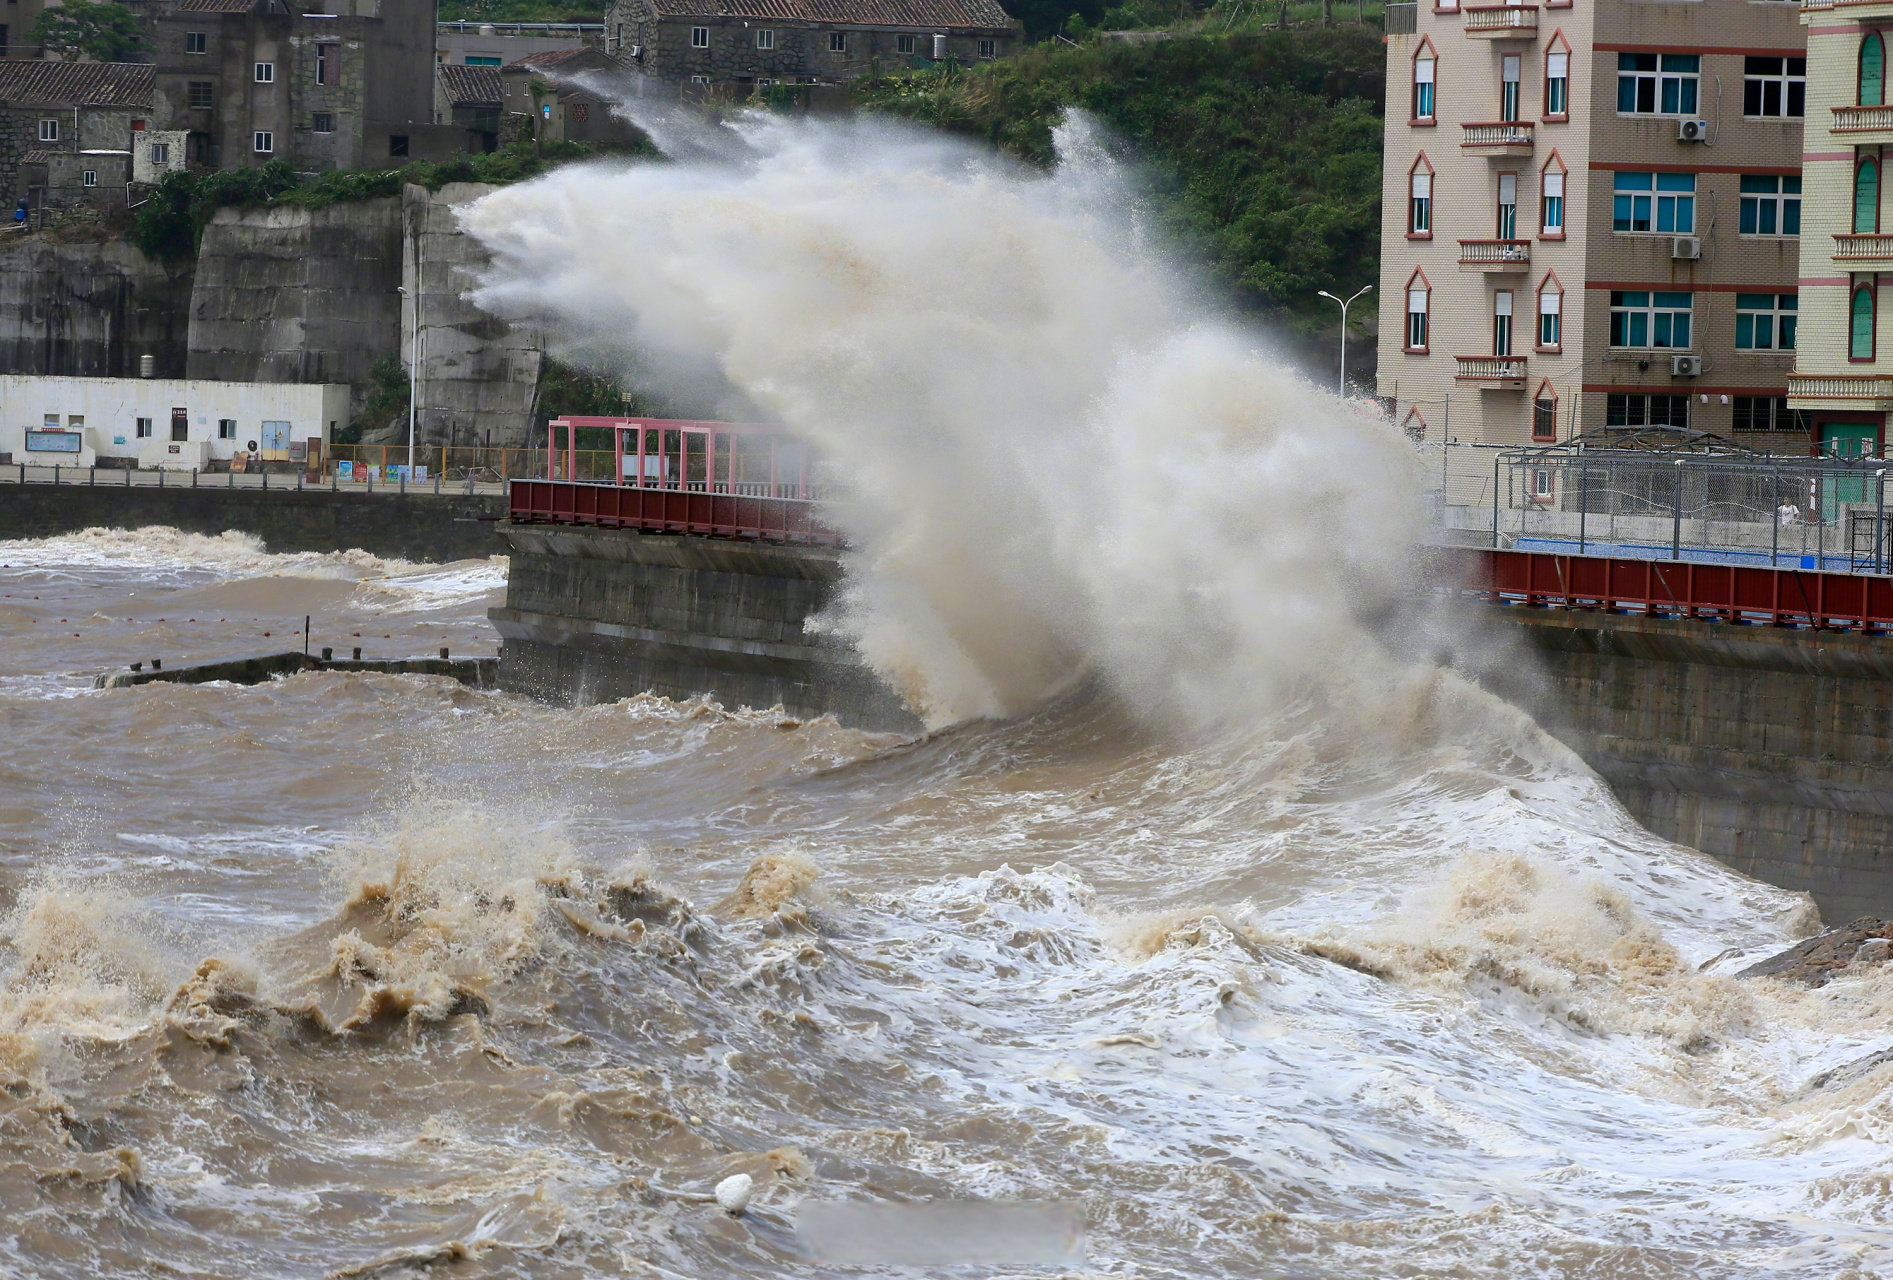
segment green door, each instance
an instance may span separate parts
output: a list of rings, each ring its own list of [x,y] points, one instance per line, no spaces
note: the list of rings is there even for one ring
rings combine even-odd
[[[1877,429],[1873,424],[1857,423],[1822,423],[1819,430],[1820,446],[1823,454],[1841,458],[1859,458],[1874,452],[1877,446]],[[1838,522],[1841,505],[1867,501],[1867,475],[1861,474],[1830,477],[1824,486],[1820,506],[1824,520],[1831,525]]]

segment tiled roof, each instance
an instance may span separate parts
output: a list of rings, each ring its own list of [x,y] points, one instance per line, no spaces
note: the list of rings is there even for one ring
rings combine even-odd
[[[455,106],[478,105],[501,105],[503,94],[498,67],[443,64],[437,68],[441,84],[450,103]]]
[[[25,151],[20,157],[20,164],[43,164],[49,162],[49,153],[44,150],[36,150]]]
[[[517,67],[521,66],[542,69],[555,68],[572,59],[584,56],[591,51],[584,47],[540,52],[521,57],[507,65]]]
[[[0,60],[0,102],[19,105],[77,105],[149,107],[153,104],[154,68],[148,64],[61,62],[34,60]]]
[[[645,0],[659,17],[691,17],[704,16],[749,19],[774,19],[836,25],[919,28],[945,31],[957,28],[1002,29],[1012,24],[1010,18],[995,0]]]
[[[175,11],[182,12],[213,13],[246,13],[255,8],[257,0],[178,0]]]

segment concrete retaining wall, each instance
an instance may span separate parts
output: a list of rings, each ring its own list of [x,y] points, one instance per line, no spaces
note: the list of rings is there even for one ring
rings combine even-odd
[[[192,280],[190,270],[167,271],[124,241],[66,243],[51,233],[11,239],[0,250],[0,373],[108,377],[137,377],[140,355],[152,354],[159,377],[185,376],[187,319]]]
[[[401,495],[308,490],[301,493],[212,487],[207,483],[198,489],[100,486],[0,485],[0,538],[40,538],[76,532],[93,527],[132,529],[149,526],[166,526],[211,536],[233,529],[260,537],[270,553],[325,552],[358,548],[380,556],[436,563],[505,553],[506,547],[493,531],[506,510],[504,497],[421,493]]]
[[[1506,681],[1501,691],[1532,710],[1546,727],[1578,751],[1610,784],[1622,803],[1652,831],[1702,850],[1757,879],[1811,893],[1829,921],[1893,915],[1893,638],[1546,609],[1492,608],[1495,624],[1515,630],[1542,658],[1548,681],[1538,686]]]
[[[920,722],[841,642],[805,632],[804,623],[824,606],[841,573],[835,551],[680,536],[504,524],[500,532],[513,549],[506,605],[489,613],[505,641],[499,676],[501,687],[569,705],[602,702],[649,691],[680,698],[710,692],[727,706],[773,707],[808,717],[833,711],[844,723],[871,729],[917,733]]]

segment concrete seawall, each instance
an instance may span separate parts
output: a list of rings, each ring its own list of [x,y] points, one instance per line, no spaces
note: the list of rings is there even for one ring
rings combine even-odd
[[[357,548],[381,556],[437,563],[504,553],[507,547],[494,531],[507,506],[504,496],[420,492],[404,494],[223,488],[206,483],[200,488],[101,485],[0,484],[0,538],[44,538],[99,527],[130,529],[156,525],[213,536],[232,529],[259,537],[270,553],[325,552]]]
[[[1546,680],[1537,686],[1515,679],[1493,681],[1499,692],[1526,706],[1605,778],[1626,807],[1653,832],[1702,850],[1755,878],[1812,895],[1829,921],[1893,915],[1893,638],[1567,610],[1492,607],[1488,611],[1496,627],[1513,632],[1541,657]]]
[[[608,530],[508,523],[499,528],[512,554],[506,605],[489,613],[506,642],[498,676],[502,688],[564,704],[592,704],[650,691],[678,698],[712,692],[725,706],[783,707],[795,715],[833,713],[846,724],[869,729],[917,733],[920,721],[840,642],[804,631],[804,622],[824,608],[841,572],[833,549]]]

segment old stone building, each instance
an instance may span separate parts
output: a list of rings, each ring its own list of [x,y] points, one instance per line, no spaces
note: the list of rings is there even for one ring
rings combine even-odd
[[[466,151],[477,153],[494,151],[499,145],[504,105],[499,67],[443,63],[437,67],[436,119],[466,132]]]
[[[151,67],[132,64],[60,62],[0,59],[0,197],[8,214],[24,198],[33,210],[64,211],[90,208],[106,214],[125,207],[135,148],[158,106]]]
[[[616,0],[607,16],[607,43],[613,55],[645,75],[665,81],[720,85],[841,82],[868,72],[876,63],[889,68],[911,65],[915,60],[973,62],[1008,56],[1020,46],[1022,26],[991,0]]]
[[[374,168],[465,150],[465,131],[435,120],[434,39],[436,5],[408,0],[318,0],[290,5],[283,0],[126,0],[146,29],[158,91],[166,109],[152,127],[184,133],[191,167],[241,169],[284,158],[299,170]]]
[[[596,49],[586,48],[531,54],[500,69],[506,119],[525,123],[520,135],[543,142],[566,141],[615,146],[632,146],[640,136],[634,127],[611,111],[612,103],[625,97],[627,74],[623,65]]]

